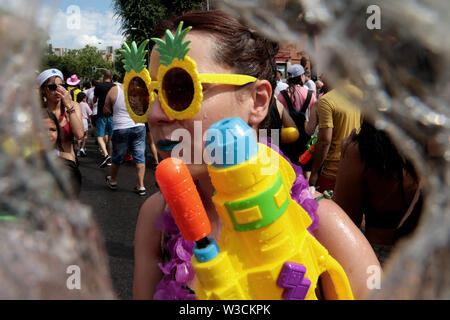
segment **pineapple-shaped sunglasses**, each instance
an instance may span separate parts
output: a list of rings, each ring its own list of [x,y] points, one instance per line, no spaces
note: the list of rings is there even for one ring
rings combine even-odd
[[[188,56],[190,41],[183,41],[191,26],[182,30],[183,22],[180,22],[174,36],[166,29],[166,41],[156,38],[151,38],[157,45],[156,49],[160,54],[160,66],[158,70],[158,81],[152,81],[145,64],[146,45],[148,40],[144,41],[138,49],[134,41],[131,49],[124,43],[125,49],[120,51],[125,55],[124,67],[127,72],[124,81],[125,100],[127,105],[128,112],[135,122],[146,122],[147,113],[158,93],[161,105],[165,113],[171,118],[180,120],[194,117],[200,109],[203,97],[202,90],[202,83],[211,83],[235,85],[243,85],[257,81],[256,77],[236,74],[214,74],[198,73],[195,61]]]

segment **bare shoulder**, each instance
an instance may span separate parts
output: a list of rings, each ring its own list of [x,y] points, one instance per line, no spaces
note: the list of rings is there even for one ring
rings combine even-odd
[[[160,192],[157,192],[149,197],[143,204],[140,209],[139,214],[139,220],[152,221],[156,220],[156,218],[162,214],[164,210],[166,204],[164,198]]]
[[[162,215],[165,207],[165,202],[162,194],[158,192],[149,197],[143,204],[140,209],[135,231],[135,251],[139,256],[135,255],[137,260],[142,258],[145,259],[150,255],[156,257],[160,255],[160,247],[161,231],[156,228],[155,223],[158,218]]]
[[[362,299],[367,292],[366,280],[367,278],[367,269],[371,266],[377,266],[381,269],[377,258],[370,244],[362,233],[340,206],[333,201],[326,199],[319,200],[319,206],[317,211],[319,218],[319,227],[314,233],[317,239],[342,266],[347,274],[354,294],[357,299]]]
[[[361,161],[360,158],[360,153],[359,146],[357,142],[353,140],[354,135],[354,131],[352,131],[351,135],[343,139],[342,138],[341,149],[341,156],[342,158],[351,159],[355,161]]]
[[[148,198],[141,207],[135,232],[134,250],[135,264],[134,262],[133,299],[152,299],[156,290],[157,285],[161,279],[162,275],[161,271],[158,266],[161,261],[161,232],[156,228],[155,223],[156,219],[162,215],[165,205],[163,196],[158,192]]]
[[[118,91],[118,87],[117,85],[113,87],[108,91],[107,96],[108,97],[112,97],[117,96]]]
[[[348,237],[355,241],[355,242],[350,245],[355,245],[358,243],[362,243],[365,245],[369,245],[363,234],[346,213],[337,203],[331,200],[325,198],[319,201],[319,205],[317,211],[319,218],[320,225],[316,233],[318,237],[327,241],[329,236],[334,238],[337,237],[341,238]],[[315,197],[320,196],[320,193],[316,192]],[[349,246],[349,243],[345,244]]]

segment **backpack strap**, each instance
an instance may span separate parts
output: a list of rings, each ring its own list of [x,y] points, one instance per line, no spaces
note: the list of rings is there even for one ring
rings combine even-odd
[[[298,112],[294,107],[290,98],[287,92],[287,90],[282,90],[280,93],[282,94],[286,101],[289,111],[290,112],[294,112],[294,113]],[[312,96],[313,92],[312,90],[308,90],[308,93],[306,98],[300,110],[303,114],[305,114],[306,110],[310,103]]]
[[[313,91],[314,90],[308,90],[308,93],[303,105],[301,109],[301,112],[304,113],[306,112],[306,110],[310,103],[312,97]]]
[[[74,88],[70,90],[70,94],[73,101],[74,99],[74,93],[77,88]]]
[[[285,89],[280,92],[283,96],[284,97],[290,113],[293,112],[295,113],[296,111],[288,94],[287,90]]]

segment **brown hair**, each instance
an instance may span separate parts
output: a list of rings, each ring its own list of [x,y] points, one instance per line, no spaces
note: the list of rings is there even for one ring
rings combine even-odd
[[[174,31],[180,22],[184,22],[183,27],[191,26],[196,31],[205,31],[216,39],[216,48],[214,57],[217,62],[229,66],[235,73],[248,75],[269,81],[272,87],[272,93],[271,102],[269,108],[277,107],[273,96],[273,92],[276,87],[276,74],[277,70],[275,60],[275,56],[278,52],[279,47],[277,43],[269,40],[265,38],[236,19],[220,10],[213,10],[211,11],[195,11],[189,12],[162,22],[156,26],[153,33],[152,37],[162,37],[166,29]],[[270,119],[267,117],[258,127],[267,129],[270,125]]]
[[[111,80],[112,78],[112,72],[109,70],[105,70],[103,74],[103,80],[107,80],[105,79]]]
[[[43,112],[43,119],[49,119],[55,124],[57,133],[57,139],[55,143],[54,148],[58,150],[59,151],[63,151],[62,143],[61,141],[60,126],[58,121],[56,117],[53,112],[52,112],[47,109],[46,108]]]

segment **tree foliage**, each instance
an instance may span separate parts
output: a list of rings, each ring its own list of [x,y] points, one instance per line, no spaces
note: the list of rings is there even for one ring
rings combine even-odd
[[[101,54],[96,47],[87,45],[86,47],[79,49],[69,50],[68,53],[63,56],[58,56],[53,53],[50,48],[46,52],[41,61],[40,71],[50,68],[57,68],[62,72],[65,78],[69,77],[74,74],[75,74],[84,81],[88,81],[92,79],[99,79],[102,73],[101,69],[97,70],[94,74],[93,67],[108,69],[117,74],[122,74],[121,70],[115,70],[123,64],[116,65],[103,59]]]
[[[116,15],[121,21],[121,29],[123,34],[130,42],[134,40],[138,44],[145,40],[150,38],[154,28],[159,22],[172,16],[187,11],[197,9],[201,10],[206,8],[206,1],[202,0],[113,0],[113,7]]]

